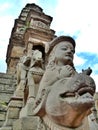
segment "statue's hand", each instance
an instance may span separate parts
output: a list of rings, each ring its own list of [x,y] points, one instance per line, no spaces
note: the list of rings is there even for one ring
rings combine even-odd
[[[75,74],[75,71],[72,66],[68,65],[67,65],[63,67],[62,67],[60,71],[60,77],[69,77]]]
[[[24,63],[23,63],[25,66],[29,66],[31,62],[31,58],[30,57],[26,57]]]

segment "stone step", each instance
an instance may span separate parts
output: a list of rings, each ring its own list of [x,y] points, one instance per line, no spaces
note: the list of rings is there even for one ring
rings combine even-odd
[[[13,75],[4,73],[0,73],[0,101],[8,103],[10,99],[13,94],[14,90],[15,92],[16,86],[16,79]]]
[[[12,127],[8,126],[9,127],[1,127],[0,130],[13,130]]]

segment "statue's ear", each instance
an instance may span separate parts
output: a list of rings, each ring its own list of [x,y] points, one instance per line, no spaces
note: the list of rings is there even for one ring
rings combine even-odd
[[[49,43],[46,43],[45,46],[45,53],[47,54],[49,50]]]

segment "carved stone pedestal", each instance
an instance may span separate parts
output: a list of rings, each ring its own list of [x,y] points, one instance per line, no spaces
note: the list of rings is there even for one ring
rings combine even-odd
[[[33,116],[33,108],[34,100],[36,100],[32,97],[28,98],[26,105],[21,109],[20,113],[19,118],[30,116]]]
[[[2,126],[5,120],[5,118],[6,112],[2,110],[0,110],[0,126]]]
[[[17,120],[13,123],[13,130],[46,130],[46,129],[41,119],[40,118],[36,116],[32,117],[28,116],[30,117],[24,117]]]
[[[33,111],[32,109],[33,103],[28,103],[21,109],[20,114],[20,118],[29,116],[33,116],[32,110]]]
[[[12,130],[12,127],[8,126],[6,127],[4,127],[0,128],[0,130]]]
[[[8,105],[7,114],[6,115],[6,119],[2,127],[1,129],[0,127],[0,130],[12,130],[12,126],[14,121],[19,118],[19,114],[20,110],[23,105],[23,101],[22,98],[12,97]]]

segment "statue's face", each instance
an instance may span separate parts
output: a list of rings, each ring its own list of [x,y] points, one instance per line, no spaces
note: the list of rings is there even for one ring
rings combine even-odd
[[[49,116],[52,120],[58,124],[68,127],[77,127],[81,125],[84,118],[90,114],[91,110],[91,108],[93,105],[94,104],[93,95],[95,91],[95,85],[93,79],[86,75],[76,74],[78,75],[74,77],[76,78],[69,77],[71,78],[64,78],[60,80],[59,80],[51,86],[51,90],[47,98],[46,107],[46,111]]]
[[[73,46],[70,42],[66,41],[63,41],[61,42],[54,47],[55,55],[56,58],[58,62],[61,62],[63,64],[69,64],[73,62],[73,56],[75,51]]]
[[[38,50],[34,50],[33,54],[33,58],[37,61],[43,60],[42,59],[42,53]]]

